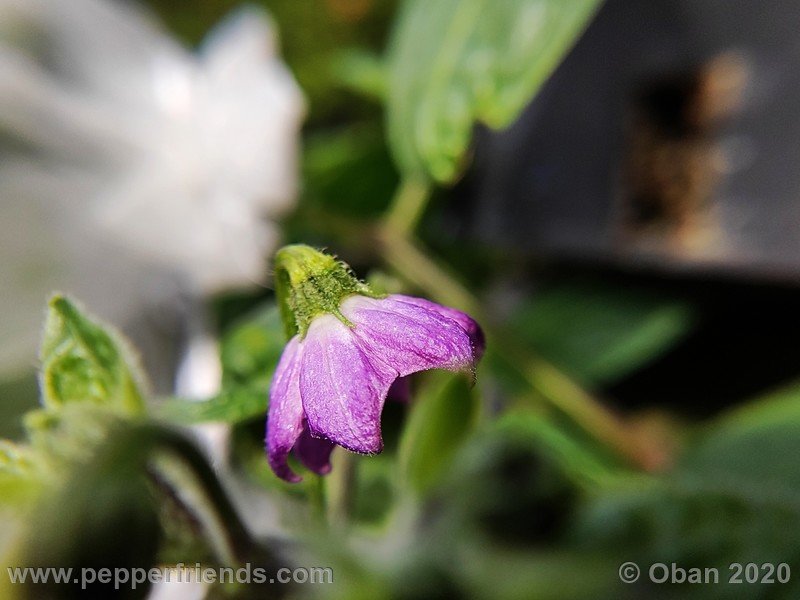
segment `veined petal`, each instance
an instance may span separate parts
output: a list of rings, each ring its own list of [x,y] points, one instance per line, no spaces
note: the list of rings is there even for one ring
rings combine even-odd
[[[467,314],[461,311],[435,303],[426,299],[396,294],[389,296],[393,300],[409,304],[435,312],[446,318],[450,319],[459,324],[469,336],[472,342],[475,363],[481,358],[485,350],[485,337],[481,328],[475,320]]]
[[[291,482],[300,481],[300,477],[291,470],[287,463],[288,454],[300,436],[303,424],[303,408],[301,400],[299,384],[299,371],[303,352],[299,338],[295,335],[285,347],[275,371],[269,393],[270,398],[268,415],[266,439],[269,463],[274,472],[281,478]]]
[[[390,385],[398,373],[368,359],[356,342],[352,330],[331,314],[326,314],[313,319],[303,343],[304,348],[300,373],[300,392],[309,427],[312,433],[320,435],[352,451],[363,453],[378,453],[382,448],[380,425],[381,410]]]
[[[404,301],[392,296],[380,300],[354,294],[343,301],[341,307],[342,314],[355,325],[353,331],[361,346],[374,364],[380,362],[404,376],[418,371],[438,368],[456,371],[473,369],[475,361],[472,339],[458,322],[426,307]]]
[[[326,439],[312,436],[306,424],[303,429],[294,447],[294,454],[301,462],[305,466],[312,471],[321,475],[326,474],[331,471],[330,456],[334,447],[333,443]]]

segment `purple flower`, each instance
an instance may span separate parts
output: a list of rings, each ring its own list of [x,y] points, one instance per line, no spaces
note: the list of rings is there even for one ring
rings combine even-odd
[[[373,454],[382,451],[380,421],[383,405],[392,384],[400,378],[421,370],[440,369],[471,372],[482,355],[485,343],[481,329],[474,320],[464,313],[423,299],[399,295],[377,298],[354,294],[343,298],[336,314],[327,311],[312,318],[304,336],[299,332],[290,339],[279,361],[271,387],[267,432],[267,447],[270,466],[279,477],[291,482],[301,480],[286,463],[291,450],[307,468],[320,475],[330,471],[329,456],[335,444],[358,453]]]

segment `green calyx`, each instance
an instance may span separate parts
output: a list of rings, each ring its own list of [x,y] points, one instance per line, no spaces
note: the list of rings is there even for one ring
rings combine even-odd
[[[368,285],[356,278],[349,266],[334,257],[302,244],[284,246],[276,253],[274,264],[274,282],[277,299],[286,333],[289,338],[297,334],[304,336],[313,318],[321,314],[329,313],[334,315],[345,323],[351,325],[341,313],[339,308],[343,299],[355,293],[371,297],[381,297],[370,289]]]

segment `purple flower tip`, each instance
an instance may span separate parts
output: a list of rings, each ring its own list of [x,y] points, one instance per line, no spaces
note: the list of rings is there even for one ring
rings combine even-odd
[[[465,313],[422,299],[399,295],[377,299],[352,294],[340,304],[340,313],[349,324],[331,314],[322,314],[313,319],[304,338],[296,334],[288,343],[277,366],[271,387],[266,441],[270,466],[279,477],[291,482],[301,480],[286,463],[291,450],[299,461],[313,472],[324,474],[330,471],[330,454],[335,444],[357,453],[374,454],[382,450],[380,419],[383,406],[393,382],[414,372],[437,368],[455,371],[473,371],[485,348],[484,336],[478,324]]]

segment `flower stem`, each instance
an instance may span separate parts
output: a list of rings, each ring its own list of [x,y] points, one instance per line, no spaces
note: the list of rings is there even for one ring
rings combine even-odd
[[[416,178],[407,178],[402,181],[395,194],[384,220],[387,228],[400,235],[408,235],[413,233],[424,212],[431,194],[431,189],[426,181]]]
[[[388,225],[378,230],[378,237],[384,260],[408,282],[429,293],[443,303],[460,309],[474,316],[481,312],[478,300],[456,280],[455,276],[449,273],[441,266],[428,257],[410,237],[396,231]]]
[[[322,476],[315,475],[313,480],[310,484],[308,490],[308,497],[311,510],[311,515],[314,521],[324,524],[326,523],[326,504],[328,496],[326,482]]]
[[[344,528],[349,524],[352,514],[354,494],[357,476],[357,455],[347,451],[337,451],[334,456],[335,463],[329,481],[329,491],[327,509],[327,518],[330,525],[335,528]]]

